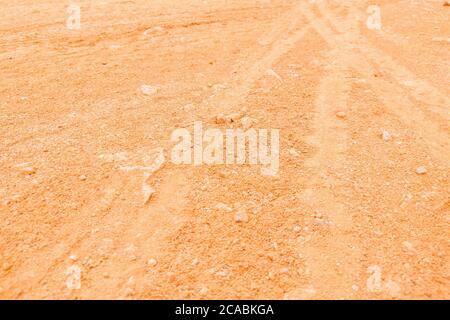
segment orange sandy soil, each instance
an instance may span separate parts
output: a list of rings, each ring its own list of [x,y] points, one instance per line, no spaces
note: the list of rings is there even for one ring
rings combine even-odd
[[[221,0],[81,1],[81,30],[66,29],[68,1],[0,0],[0,298],[5,299],[257,299],[450,299],[449,227],[450,217],[449,187],[450,147],[449,135],[450,9],[443,1],[376,1],[381,9],[382,30],[370,30],[366,25],[368,1]],[[242,128],[241,122],[216,124],[216,115],[243,111],[255,128],[280,128],[280,170],[275,177],[261,175],[258,165],[193,166],[170,163],[171,131],[184,127],[192,130],[193,121],[202,121],[205,128]],[[127,166],[147,165],[159,147],[167,160],[153,175],[141,170],[120,170]],[[156,87],[158,92],[146,96],[140,89],[144,84]],[[236,212],[247,211],[248,221],[235,222]],[[144,193],[148,185],[156,191],[148,200]]]

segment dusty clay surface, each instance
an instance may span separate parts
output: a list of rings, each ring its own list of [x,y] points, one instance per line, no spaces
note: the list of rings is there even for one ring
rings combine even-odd
[[[450,299],[449,224],[450,220],[449,183],[450,156],[449,123],[450,99],[450,7],[443,1],[376,1],[381,11],[381,30],[367,27],[369,1],[217,0],[135,0],[75,1],[80,8],[80,29],[67,28],[67,1],[19,0],[0,2],[0,298],[5,299],[254,299],[417,299]],[[171,134],[177,127],[192,130],[193,121],[202,121],[204,127],[222,129],[243,127],[243,121],[217,121],[216,115],[241,113],[253,128],[280,129],[280,164],[277,176],[263,176],[258,165],[177,165],[170,162]]]

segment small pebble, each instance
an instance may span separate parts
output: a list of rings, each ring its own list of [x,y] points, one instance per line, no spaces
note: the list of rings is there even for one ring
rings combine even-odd
[[[228,274],[228,272],[226,271],[219,271],[214,274],[217,276],[222,277],[226,277]]]
[[[231,212],[232,210],[231,208],[226,205],[227,204],[221,203],[220,202],[216,204],[215,208],[219,210],[225,210],[223,211]]]
[[[384,141],[390,141],[392,137],[390,133],[388,131],[384,130],[382,132],[382,137]]]
[[[412,243],[408,241],[405,241],[402,243],[404,247],[407,251],[411,253],[415,252],[415,249]]]
[[[289,270],[287,267],[285,267],[281,269],[280,272],[286,274],[290,271]]]
[[[79,177],[81,181],[83,181],[87,179],[86,175],[82,175]]]
[[[28,175],[32,175],[32,174],[36,173],[36,169],[33,167],[23,167],[25,168],[21,168],[21,173]]]
[[[144,204],[147,204],[151,199],[153,195],[156,192],[151,186],[147,185],[144,181],[144,183],[142,187],[143,196]]]
[[[421,166],[417,168],[416,171],[417,174],[422,175],[427,173],[427,170],[425,166]]]
[[[236,222],[247,222],[248,220],[248,215],[245,209],[241,208],[236,212],[235,219]]]
[[[338,118],[342,118],[341,119],[346,117],[346,113],[342,111],[340,111],[336,113],[336,115]]]
[[[146,95],[153,95],[159,90],[156,87],[148,85],[142,85],[141,88],[142,93]]]
[[[289,150],[289,154],[296,157],[300,155],[299,154],[294,148],[290,148]]]
[[[152,258],[148,260],[147,263],[147,264],[151,266],[155,266],[157,263],[156,259]]]

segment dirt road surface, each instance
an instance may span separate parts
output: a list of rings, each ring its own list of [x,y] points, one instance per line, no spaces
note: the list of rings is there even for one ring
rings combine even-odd
[[[443,1],[377,1],[375,8],[373,1],[215,0],[137,0],[73,1],[18,0],[0,2],[0,299],[407,299],[450,299],[449,224],[450,220],[449,145],[450,7]],[[195,120],[207,128],[280,129],[279,170],[273,176],[261,174],[260,165],[243,164],[211,165],[176,164],[171,161],[172,133],[182,127],[192,132]]]

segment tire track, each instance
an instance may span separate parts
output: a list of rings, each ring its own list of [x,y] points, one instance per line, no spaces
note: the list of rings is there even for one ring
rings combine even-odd
[[[310,287],[296,287],[285,295],[285,299],[306,299],[323,298],[330,299],[350,295],[351,271],[336,278],[336,266],[342,266],[349,271],[355,268],[353,256],[357,253],[350,246],[353,242],[351,234],[352,224],[352,218],[345,203],[338,198],[334,190],[339,184],[339,176],[346,168],[346,153],[348,146],[348,130],[345,123],[345,119],[336,117],[336,113],[345,113],[347,109],[347,103],[351,88],[351,84],[348,79],[351,78],[349,63],[342,55],[340,47],[332,47],[325,59],[327,67],[326,75],[321,81],[319,86],[315,104],[315,115],[312,126],[313,134],[306,141],[315,148],[315,155],[305,161],[305,167],[310,170],[310,182],[302,193],[302,200],[315,212],[314,217],[309,217],[311,224],[318,227],[314,235],[304,246],[299,246],[299,254],[305,258],[307,267],[310,271]]]
[[[358,44],[358,50],[370,59],[379,65],[380,69],[387,73],[397,81],[398,85],[402,87],[413,97],[419,101],[424,102],[426,107],[432,108],[432,112],[437,114],[447,121],[450,119],[448,109],[450,105],[450,98],[432,85],[427,81],[419,78],[389,55],[377,48],[373,47],[365,37],[358,31],[357,24],[359,20],[355,17],[365,17],[364,13],[356,9],[356,5],[352,5],[348,7],[350,12],[351,21],[343,21],[338,19],[338,17],[332,14],[331,9],[325,7],[324,3],[321,2],[317,4],[321,13],[333,27],[337,31],[342,34],[351,34],[353,42]],[[389,35],[385,32],[379,31],[385,38]]]
[[[365,43],[360,43],[356,35],[358,30],[346,28],[346,33],[340,34],[340,38],[322,22],[312,22],[316,17],[309,8],[304,8],[303,14],[313,24],[315,29],[322,37],[326,41],[331,45],[337,45],[343,49],[347,48],[349,52],[341,51],[342,55],[351,55],[352,59],[351,63],[354,69],[370,80],[369,85],[382,102],[400,119],[406,124],[417,129],[417,124],[420,124],[420,132],[417,133],[426,141],[430,151],[436,159],[440,159],[443,155],[450,156],[450,151],[449,140],[447,130],[442,130],[434,121],[427,118],[422,111],[409,107],[414,105],[414,102],[402,93],[398,91],[398,84],[390,82],[380,77],[373,77],[379,71],[372,66],[372,59],[367,59],[366,55],[374,59],[378,59],[378,55],[373,53],[372,49],[364,49]],[[336,23],[329,21],[334,25]]]
[[[164,239],[182,225],[184,220],[181,213],[189,203],[188,194],[195,184],[196,178],[192,179],[192,168],[173,174],[173,169],[163,173],[160,184],[165,190],[147,207],[138,209],[133,205],[117,198],[117,194],[126,195],[131,199],[136,197],[134,190],[142,185],[141,176],[134,175],[126,177],[122,175],[113,177],[114,183],[105,189],[105,196],[101,199],[96,199],[81,210],[92,218],[65,227],[61,234],[60,239],[67,239],[62,247],[54,247],[38,253],[32,261],[28,261],[14,271],[14,281],[7,285],[11,287],[22,287],[26,281],[28,289],[35,296],[48,296],[60,291],[65,267],[69,262],[66,257],[75,252],[82,257],[92,257],[102,245],[102,239],[117,239],[119,243],[132,239],[136,234],[143,233],[139,241],[135,241],[136,247],[145,248],[140,250],[156,256],[165,244]],[[236,106],[246,98],[251,87],[279,57],[290,50],[309,30],[309,26],[295,30],[299,21],[298,5],[295,10],[288,12],[276,21],[274,31],[259,42],[265,43],[262,57],[256,59],[257,55],[253,54],[248,57],[230,82],[230,86],[223,96],[208,97],[199,105],[206,106],[212,105],[222,108],[230,108]],[[114,275],[118,280],[111,284],[120,288],[119,293],[125,298],[134,292],[128,290],[128,283],[122,279],[132,274],[143,279],[145,275],[137,271],[145,268],[145,257],[130,262],[124,253],[114,247],[115,254],[111,261],[102,256],[99,261],[83,260],[83,276],[85,285],[98,291],[103,290],[104,281],[91,279],[93,275],[89,270],[94,268],[108,271],[115,270],[124,271]],[[93,233],[89,230],[81,234],[71,231],[89,229],[86,225],[93,224],[101,226],[103,231]],[[66,296],[78,296],[84,294],[69,291],[62,289]],[[97,216],[102,211],[104,214],[93,222],[92,215]],[[280,38],[281,34],[291,33],[288,37]],[[134,212],[134,218],[130,219],[128,212]],[[171,196],[174,191],[177,195],[177,200]],[[108,296],[114,292],[102,292]],[[109,263],[104,266],[97,265],[105,262]],[[202,110],[202,114],[209,114],[206,110]],[[26,272],[33,268],[33,274]],[[290,20],[286,25],[286,17]],[[152,228],[144,228],[150,224]],[[114,219],[109,219],[113,213]]]
[[[291,50],[311,29],[311,25],[307,24],[299,28],[298,25],[301,19],[301,3],[293,8],[286,14],[277,19],[275,26],[269,35],[257,40],[255,46],[262,46],[264,54],[258,58],[259,49],[243,62],[236,66],[232,72],[232,76],[225,84],[226,88],[220,94],[207,98],[201,105],[206,108],[210,108],[210,112],[229,112],[244,101],[254,83],[263,76],[272,65],[283,55]]]
[[[332,178],[330,173],[342,171],[345,166],[346,133],[345,125],[336,125],[336,120],[332,115],[332,106],[345,106],[350,84],[346,83],[345,70],[353,70],[370,79],[369,85],[382,102],[391,109],[396,116],[411,127],[417,128],[417,124],[421,124],[419,135],[425,139],[436,160],[441,159],[443,154],[448,157],[448,137],[437,127],[435,122],[422,117],[421,113],[409,109],[408,106],[413,105],[413,101],[399,92],[398,85],[378,77],[371,77],[378,71],[372,61],[379,62],[380,58],[356,39],[353,30],[337,34],[327,27],[324,21],[317,21],[315,16],[309,8],[305,7],[303,13],[316,30],[332,49],[328,58],[330,67],[327,76],[322,80],[316,104],[317,114],[314,120],[315,133],[309,140],[317,149],[316,155],[307,162],[313,170],[311,186],[303,192],[304,201],[312,207],[332,214],[319,212],[319,217],[327,217],[330,223],[329,232],[319,231],[316,236],[300,248],[300,252],[306,256],[311,274],[311,286],[306,288],[296,288],[288,294],[287,298],[307,299],[312,298],[339,298],[352,296],[352,283],[358,283],[356,275],[360,274],[362,266],[356,263],[358,255],[358,237],[352,237],[352,227],[351,216],[346,216],[346,205],[340,204],[333,187],[326,191],[326,186],[339,186],[340,181]],[[347,264],[342,268],[345,272],[338,273],[343,261]],[[391,68],[390,72],[396,73],[397,69]],[[369,59],[364,56],[367,52]]]

